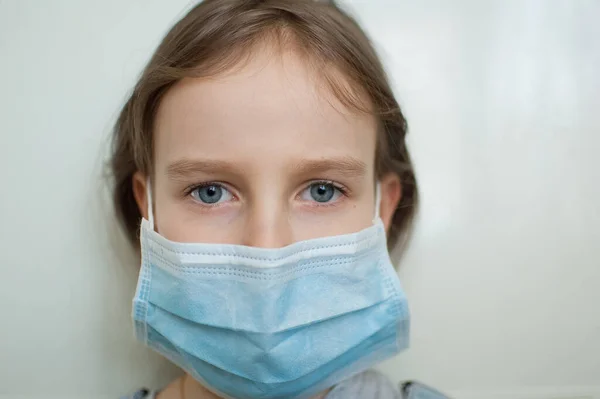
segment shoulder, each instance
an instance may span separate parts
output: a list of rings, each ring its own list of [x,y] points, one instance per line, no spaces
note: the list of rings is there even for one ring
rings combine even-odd
[[[121,399],[155,399],[157,393],[153,391],[149,391],[148,389],[140,389],[131,395],[120,398]]]
[[[400,394],[397,388],[391,383],[389,379],[379,372],[372,370],[358,374],[340,383],[333,388],[326,397],[326,399],[361,399],[365,398],[374,399],[400,399]]]

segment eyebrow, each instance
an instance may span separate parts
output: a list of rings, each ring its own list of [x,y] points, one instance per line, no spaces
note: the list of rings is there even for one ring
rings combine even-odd
[[[220,172],[232,172],[236,170],[235,164],[226,161],[216,160],[197,160],[183,159],[171,163],[167,168],[167,174],[171,179],[176,180],[200,173],[206,173],[208,174]]]
[[[365,176],[366,172],[366,164],[361,160],[348,156],[325,158],[316,160],[304,159],[297,162],[292,165],[292,169],[295,174],[302,175],[306,175],[330,172],[334,172],[349,178]],[[228,161],[216,160],[205,160],[199,159],[195,160],[183,159],[171,163],[167,168],[167,175],[174,180],[182,179],[200,173],[210,174],[221,173],[234,173],[242,169],[234,163]]]
[[[308,175],[317,173],[334,172],[349,178],[365,176],[366,170],[366,164],[361,160],[348,156],[327,158],[316,160],[302,160],[296,163],[293,167],[294,171],[300,175]]]

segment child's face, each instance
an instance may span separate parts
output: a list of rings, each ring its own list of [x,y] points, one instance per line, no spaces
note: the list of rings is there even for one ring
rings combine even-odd
[[[275,56],[264,52],[242,68],[211,79],[190,79],[179,82],[163,99],[156,117],[154,143],[154,206],[157,231],[168,239],[183,242],[229,243],[260,247],[281,247],[300,240],[354,232],[369,226],[374,216],[376,123],[374,117],[345,109],[325,88],[316,88],[320,80],[294,55]],[[383,179],[381,215],[387,227],[400,195],[400,183],[394,174]],[[134,191],[142,214],[146,217],[145,177],[139,173],[134,178]]]

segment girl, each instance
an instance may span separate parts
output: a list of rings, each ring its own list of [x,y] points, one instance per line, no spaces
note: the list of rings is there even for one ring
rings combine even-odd
[[[406,123],[371,43],[354,20],[332,2],[308,0],[207,0],[196,6],[170,30],[149,62],[120,115],[115,128],[112,163],[115,209],[133,244],[140,249],[142,265],[133,310],[137,338],[181,367],[187,373],[159,392],[138,391],[133,398],[155,399],[254,398],[396,398],[399,393],[383,376],[367,369],[405,348],[408,342],[408,313],[406,301],[387,251],[405,242],[417,203],[417,189],[412,165],[405,143]]]

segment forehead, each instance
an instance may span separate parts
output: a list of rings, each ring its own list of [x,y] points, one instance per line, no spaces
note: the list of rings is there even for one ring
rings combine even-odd
[[[180,159],[217,158],[255,165],[261,162],[294,161],[300,158],[324,158],[350,155],[360,159],[372,168],[374,163],[376,127],[376,121],[373,116],[348,109],[337,100],[319,76],[319,71],[315,71],[299,56],[293,53],[273,54],[263,50],[242,66],[223,74],[211,78],[185,79],[177,83],[164,97],[158,111],[155,123],[155,159],[158,169]]]

